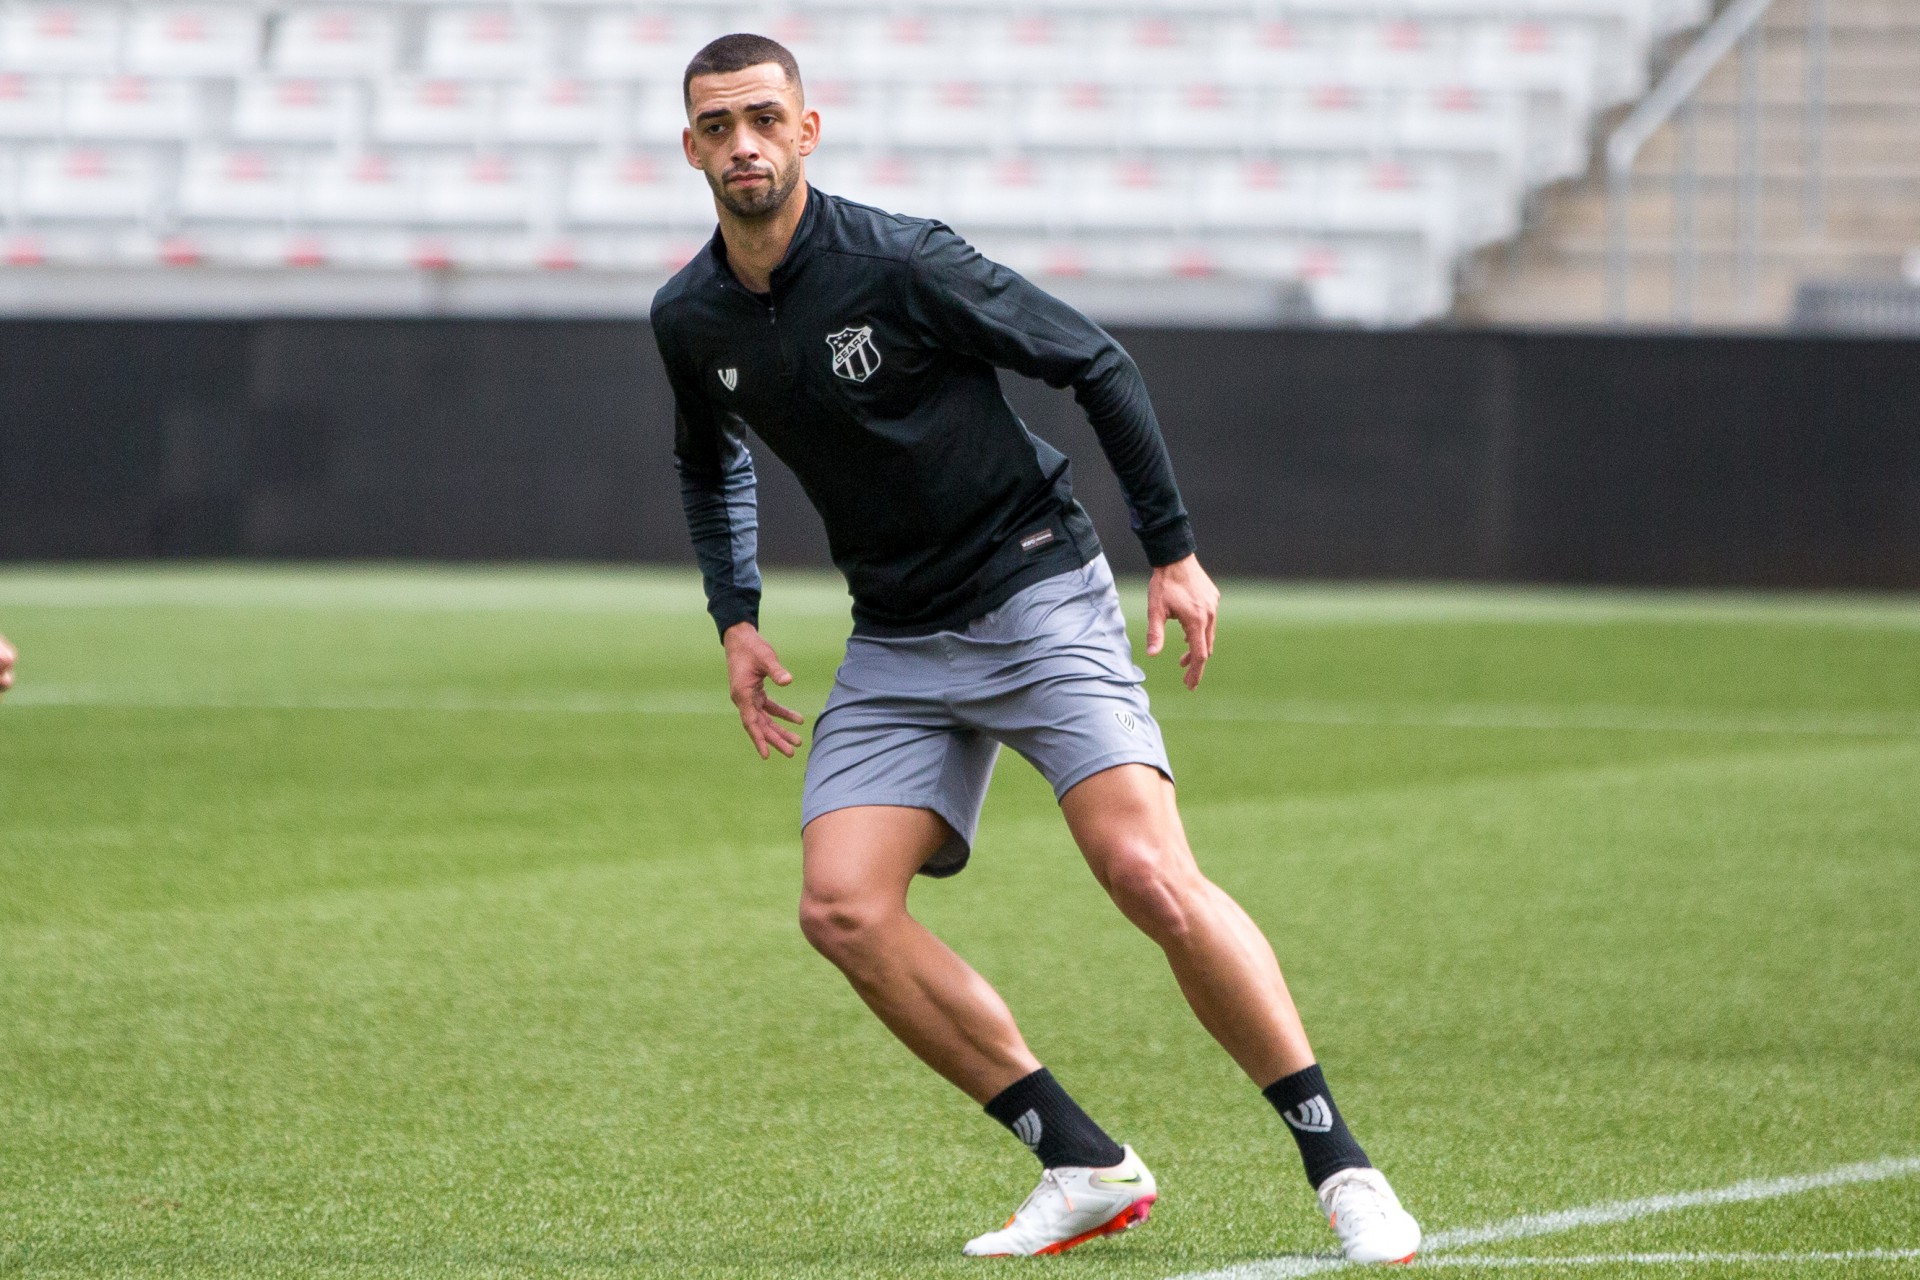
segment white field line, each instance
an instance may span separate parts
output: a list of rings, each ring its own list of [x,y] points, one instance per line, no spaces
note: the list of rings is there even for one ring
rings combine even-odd
[[[1420,1268],[1445,1267],[1529,1268],[1538,1267],[1700,1265],[1727,1265],[1760,1263],[1789,1264],[1877,1261],[1902,1261],[1920,1259],[1920,1249],[1784,1252],[1677,1252],[1518,1257],[1499,1255],[1446,1255],[1418,1260]]]
[[[1616,1223],[1696,1207],[1748,1202],[1791,1196],[1825,1188],[1892,1179],[1920,1173],[1920,1156],[1888,1158],[1843,1166],[1818,1173],[1739,1182],[1725,1187],[1608,1202],[1540,1214],[1527,1214],[1479,1227],[1452,1229],[1429,1234],[1422,1244],[1422,1257],[1474,1245],[1484,1245]],[[1173,1280],[1286,1280],[1352,1266],[1336,1255],[1296,1255],[1233,1265],[1214,1271],[1187,1273]]]
[[[1775,712],[1698,712],[1625,707],[1443,704],[1425,705],[1353,705],[1304,701],[1185,704],[1179,696],[1162,700],[1162,721],[1275,723],[1334,727],[1546,731],[1581,731],[1811,737],[1920,737],[1920,716]],[[732,718],[723,694],[677,691],[624,695],[584,693],[499,696],[453,689],[279,696],[261,693],[155,689],[139,690],[23,684],[0,705],[32,707],[91,706],[172,709],[573,714],[602,715],[713,715]]]

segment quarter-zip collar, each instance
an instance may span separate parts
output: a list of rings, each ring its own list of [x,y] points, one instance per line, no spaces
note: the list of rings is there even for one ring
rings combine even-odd
[[[824,196],[809,183],[801,219],[781,260],[769,274],[770,293],[777,295],[781,290],[783,281],[791,277],[810,254],[814,229],[820,218]],[[708,246],[708,251],[723,281],[731,287],[749,293],[732,272],[728,264],[725,241],[721,230],[717,224]]]

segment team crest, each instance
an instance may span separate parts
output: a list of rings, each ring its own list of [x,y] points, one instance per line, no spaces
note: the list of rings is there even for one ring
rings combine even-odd
[[[873,329],[869,326],[847,328],[825,338],[832,351],[832,366],[835,374],[850,381],[865,382],[881,365],[881,356],[873,342]]]
[[[730,391],[736,390],[738,381],[738,367],[726,367],[718,370],[718,377],[723,386]]]

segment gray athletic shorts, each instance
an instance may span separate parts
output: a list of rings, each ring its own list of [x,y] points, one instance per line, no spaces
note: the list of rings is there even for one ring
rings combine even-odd
[[[959,631],[898,638],[854,635],[815,730],[806,765],[802,826],[829,811],[868,804],[930,809],[946,821],[956,835],[920,869],[931,877],[955,874],[966,865],[999,746],[1005,743],[1032,763],[1051,783],[1057,798],[1092,774],[1123,763],[1147,763],[1172,779],[1160,729],[1150,713],[1141,671],[1134,663],[1113,579],[1104,556],[1086,566],[1039,581]]]

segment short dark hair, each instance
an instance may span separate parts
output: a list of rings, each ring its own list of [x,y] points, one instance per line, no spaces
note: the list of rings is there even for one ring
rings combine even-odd
[[[781,68],[789,84],[804,95],[797,61],[788,49],[770,38],[750,33],[734,33],[719,37],[702,48],[687,65],[683,78],[683,98],[687,107],[691,106],[690,83],[695,76],[730,73],[765,64],[775,64]]]

